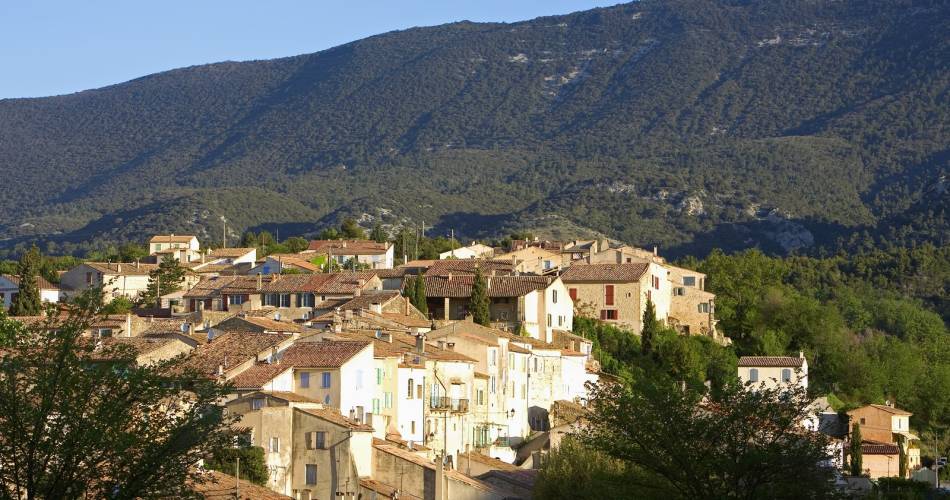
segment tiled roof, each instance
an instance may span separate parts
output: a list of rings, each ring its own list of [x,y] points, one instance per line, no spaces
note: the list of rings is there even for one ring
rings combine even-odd
[[[370,291],[352,299],[337,307],[341,310],[352,310],[369,309],[373,303],[384,305],[390,301],[400,296],[400,292],[393,290],[388,290],[384,291]]]
[[[57,286],[52,284],[45,279],[41,276],[37,275],[35,278],[37,286],[40,290],[58,290]],[[10,281],[13,285],[18,286],[20,282],[19,277],[15,275],[3,274],[2,277]]]
[[[185,298],[200,297],[214,297],[224,294],[249,294],[258,293],[258,276],[216,276],[218,277],[204,278],[184,295]],[[270,279],[269,277],[261,277],[262,285],[266,285]]]
[[[514,470],[492,470],[479,476],[480,480],[498,479],[525,489],[529,490],[533,489],[535,483],[539,473],[538,469],[525,469],[517,468]]]
[[[435,464],[430,460],[417,454],[412,451],[402,449],[395,445],[389,444],[383,444],[376,440],[373,445],[376,450],[387,453],[414,464],[433,470],[435,469]],[[495,489],[490,485],[470,477],[454,469],[446,469],[445,474],[448,479],[463,483],[475,488],[487,491],[494,491]]]
[[[129,276],[142,275],[148,275],[152,270],[157,269],[158,265],[156,264],[128,263],[113,263],[87,262],[85,264],[103,274],[110,275],[125,275]]]
[[[802,367],[804,359],[800,357],[780,356],[744,356],[739,358],[738,367]]]
[[[358,289],[362,289],[371,280],[375,277],[375,273],[370,271],[355,272],[323,273],[308,275],[285,275],[278,277],[262,288],[262,293],[292,293],[337,294],[352,294]]]
[[[898,446],[894,444],[868,440],[863,440],[861,446],[862,454],[867,455],[896,455],[900,454]]]
[[[178,334],[183,334],[182,325],[185,321],[178,319],[155,319],[148,323],[145,329],[141,334],[142,336],[151,335]]]
[[[427,268],[431,266],[435,263],[440,261],[437,259],[418,259],[409,261],[399,266],[401,268]]]
[[[521,470],[520,467],[514,465],[492,457],[476,452],[459,453],[459,459],[457,467],[461,469],[465,469],[466,460],[470,460],[489,467],[495,470]]]
[[[480,269],[482,274],[485,276],[491,275],[493,271],[496,276],[501,275],[509,275],[513,273],[513,261],[509,260],[481,259],[448,259],[435,261],[426,271],[424,275],[431,276],[444,276],[450,273],[455,274],[460,274],[473,275],[476,268]]]
[[[196,236],[190,235],[155,235],[148,241],[151,243],[189,243]]]
[[[561,351],[561,355],[564,356],[582,357],[586,356],[586,355],[578,351],[576,351],[568,349],[562,349]]]
[[[200,483],[190,482],[193,491],[206,500],[229,500],[236,497],[236,482],[239,480],[235,477],[218,471],[207,470],[202,473],[204,482]],[[239,486],[241,500],[288,500],[292,498],[275,492],[267,488],[252,483],[242,479]]]
[[[395,322],[407,327],[423,328],[431,326],[431,321],[423,318],[407,315],[401,313],[383,312],[382,315],[385,319]]]
[[[902,410],[899,408],[894,408],[893,406],[881,405],[867,405],[873,408],[875,408],[879,410],[884,411],[893,415],[898,415],[909,416],[914,414],[906,410]]]
[[[240,390],[255,389],[260,389],[263,385],[272,380],[280,374],[293,368],[292,365],[273,363],[258,363],[234,377],[231,381],[235,388]]]
[[[334,424],[354,431],[373,432],[373,426],[360,423],[343,416],[340,412],[332,408],[298,408],[298,411],[309,414]]]
[[[395,487],[369,477],[360,477],[359,482],[360,486],[364,488],[380,494],[383,499],[395,498],[411,500],[422,500],[421,497],[415,496],[404,491],[400,491]]]
[[[208,255],[211,258],[234,258],[243,256],[251,252],[255,252],[256,248],[219,248],[211,251]]]
[[[488,287],[488,297],[518,297],[526,295],[533,291],[543,289],[550,285],[552,278],[543,276],[497,276],[484,278]],[[474,281],[474,275],[433,276],[425,275],[426,296],[433,297],[467,298],[471,296],[471,291]]]
[[[509,344],[508,347],[508,351],[511,352],[522,354],[531,354],[531,351],[529,350],[514,344]]]
[[[550,410],[554,425],[571,424],[582,418],[586,418],[591,411],[587,408],[574,402],[565,400],[555,400]]]
[[[215,328],[224,331],[247,332],[255,332],[259,331],[289,333],[300,333],[304,329],[299,325],[292,322],[274,320],[266,317],[256,316],[249,316],[247,317],[236,317],[230,318],[218,324]]]
[[[128,346],[134,349],[138,355],[145,355],[175,342],[175,339],[165,338],[139,337],[109,337],[102,340],[104,346],[123,345]]]
[[[385,279],[402,278],[408,274],[408,269],[399,267],[391,269],[381,269],[373,270],[380,279]]]
[[[639,281],[647,270],[649,266],[645,263],[625,263],[623,264],[578,264],[572,265],[563,272],[561,276],[562,281],[566,283],[573,282],[632,282]]]
[[[280,344],[291,339],[290,335],[259,333],[228,332],[195,349],[189,357],[183,362],[182,367],[194,369],[206,376],[216,376],[219,365],[223,366],[226,371],[256,356],[266,350],[276,347]]]
[[[331,253],[335,255],[378,255],[387,253],[391,244],[387,243],[378,243],[374,241],[366,240],[312,240],[309,245],[307,251],[321,253]]]
[[[334,341],[312,342],[298,342],[286,350],[280,358],[280,364],[291,365],[298,368],[338,368],[358,354],[370,344],[370,340],[365,341]]]
[[[282,267],[285,266],[294,266],[308,271],[315,272],[320,270],[319,266],[309,261],[306,256],[298,254],[270,254],[265,258],[279,261]]]

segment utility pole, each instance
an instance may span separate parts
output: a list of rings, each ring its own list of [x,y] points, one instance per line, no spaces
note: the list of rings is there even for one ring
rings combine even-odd
[[[222,234],[222,248],[227,248],[227,244],[226,239],[227,239],[226,232],[226,224],[227,220],[226,219],[223,215],[220,217],[223,225]]]
[[[239,480],[240,474],[240,458],[238,455],[236,458],[236,475],[235,488],[236,498],[240,499],[239,487],[240,487],[239,483],[240,479]]]

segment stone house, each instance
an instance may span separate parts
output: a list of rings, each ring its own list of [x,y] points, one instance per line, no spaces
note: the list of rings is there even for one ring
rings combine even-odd
[[[490,246],[474,242],[467,246],[440,253],[439,259],[468,259],[491,258],[494,253],[494,248]]]
[[[502,260],[508,260],[512,261],[514,270],[520,273],[541,275],[555,272],[561,269],[562,265],[562,254],[558,251],[554,251],[534,246],[530,246],[521,249],[512,251],[498,256],[497,259]]]
[[[666,270],[659,263],[638,263],[608,264],[574,264],[562,273],[561,278],[567,288],[575,306],[576,314],[592,317],[630,330],[639,335],[642,329],[642,316],[648,299],[653,302],[658,320],[662,323],[666,323],[669,315],[670,307],[671,289]]]
[[[797,357],[793,356],[744,356],[739,358],[738,365],[738,375],[741,383],[752,383],[756,387],[763,385],[767,388],[790,386],[799,386],[804,389],[808,389],[808,364],[802,352]]]
[[[394,244],[387,242],[379,243],[368,240],[312,240],[305,251],[300,253],[309,256],[322,255],[342,266],[346,265],[351,260],[363,265],[370,269],[390,269],[394,267]]]
[[[168,254],[180,262],[185,263],[195,261],[200,259],[200,245],[197,237],[190,235],[179,235],[171,234],[169,235],[155,235],[149,241],[149,255],[154,256],[157,261],[159,261]]]

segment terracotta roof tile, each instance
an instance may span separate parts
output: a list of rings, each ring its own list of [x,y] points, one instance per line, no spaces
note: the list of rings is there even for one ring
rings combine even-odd
[[[291,339],[290,335],[259,333],[229,332],[215,338],[210,342],[195,349],[191,354],[182,364],[182,368],[191,368],[206,376],[212,377],[216,376],[219,366],[223,366],[227,370],[256,357],[261,353]]]
[[[144,275],[148,275],[152,270],[157,269],[158,265],[156,264],[128,263],[112,263],[90,262],[85,262],[86,265],[106,275],[125,275],[129,276]]]
[[[243,256],[251,252],[256,252],[256,248],[219,248],[211,251],[208,255],[211,258],[234,258]]]
[[[449,273],[456,274],[474,275],[476,268],[480,269],[483,275],[487,276],[494,272],[496,276],[513,274],[513,260],[479,259],[448,259],[435,261],[428,268],[424,274],[428,276],[447,276]]]
[[[334,341],[312,342],[298,342],[286,350],[280,357],[280,364],[285,365],[291,365],[298,368],[338,368],[362,351],[371,343],[368,341]]]
[[[190,235],[155,235],[148,241],[151,243],[189,243],[196,236]]]
[[[358,289],[362,289],[375,277],[375,273],[370,271],[359,272],[321,273],[309,275],[284,275],[273,280],[262,288],[262,293],[308,293],[334,295],[332,294],[353,294]]]
[[[329,408],[298,408],[297,410],[319,418],[334,424],[351,430],[365,432],[372,432],[373,428],[371,425],[363,424],[349,419],[343,416],[338,410]]]
[[[552,278],[543,276],[497,276],[489,278],[484,279],[488,285],[488,297],[518,297],[526,295],[532,291],[544,289],[552,283]],[[474,275],[433,276],[425,275],[426,296],[433,297],[466,298],[471,296],[471,291],[474,281]]]
[[[894,444],[868,440],[863,440],[861,446],[862,454],[867,455],[898,455],[900,452],[898,446]]]
[[[802,367],[804,359],[800,357],[778,356],[744,356],[739,358],[738,367]]]
[[[465,461],[469,459],[473,461],[489,467],[495,470],[507,470],[511,471],[516,470],[521,470],[520,467],[514,465],[492,457],[476,452],[459,453],[459,458],[458,467],[463,469],[465,465]]]
[[[391,244],[387,243],[378,243],[374,241],[366,240],[312,240],[309,245],[307,251],[318,253],[331,253],[335,255],[379,255],[387,253]]]
[[[647,263],[626,263],[622,264],[576,264],[569,267],[562,273],[561,278],[564,283],[574,282],[634,282],[640,280],[649,267]]]
[[[217,471],[208,470],[203,473],[204,482],[197,484],[190,482],[192,490],[202,498],[209,500],[229,500],[235,498],[236,492],[235,486],[238,479],[233,476]],[[288,500],[292,498],[275,492],[269,489],[240,479],[240,496],[242,500]]]
[[[262,386],[284,372],[293,368],[292,365],[273,363],[258,363],[234,377],[231,381],[235,388],[240,390],[255,389],[261,389]]]
[[[49,282],[41,276],[37,275],[35,278],[37,286],[41,290],[58,290],[57,286]],[[20,281],[18,276],[15,275],[3,274],[2,277],[10,281],[14,285],[19,286]]]

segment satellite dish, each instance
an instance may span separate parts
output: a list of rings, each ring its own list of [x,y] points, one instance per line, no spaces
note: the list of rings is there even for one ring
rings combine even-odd
[[[274,319],[277,321],[280,321],[281,316],[280,312],[276,312],[274,315]]]
[[[188,333],[189,329],[189,323],[185,322],[184,322],[180,325],[180,329],[182,333]]]

